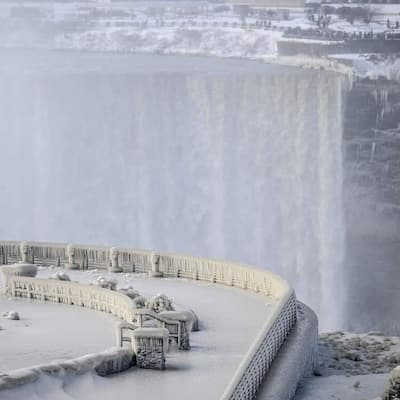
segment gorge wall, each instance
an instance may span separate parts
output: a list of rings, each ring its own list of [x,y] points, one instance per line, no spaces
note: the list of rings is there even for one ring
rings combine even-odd
[[[392,334],[400,334],[400,311],[398,306],[400,299],[399,282],[400,270],[400,86],[398,82],[388,81],[360,81],[355,83],[347,98],[344,122],[344,163],[345,167],[344,200],[347,237],[346,246],[346,270],[349,277],[348,322],[350,327],[358,330],[379,329]]]

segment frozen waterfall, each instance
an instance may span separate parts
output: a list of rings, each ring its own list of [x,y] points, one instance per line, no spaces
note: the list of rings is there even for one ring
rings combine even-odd
[[[299,298],[318,311],[322,329],[341,327],[341,315],[346,289],[342,263],[345,237],[342,202],[342,103],[345,79],[326,72],[305,71],[234,60],[214,60],[190,57],[107,55],[78,53],[44,53],[10,53],[0,64],[0,125],[2,185],[3,189],[0,204],[3,216],[0,231],[0,238],[107,244],[158,249],[244,262],[273,270],[281,274],[293,284]]]

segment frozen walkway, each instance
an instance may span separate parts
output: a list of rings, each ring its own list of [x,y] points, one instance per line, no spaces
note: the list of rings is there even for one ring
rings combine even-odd
[[[98,352],[115,345],[114,322],[118,319],[107,314],[87,309],[73,307],[61,304],[45,303],[21,299],[9,299],[0,294],[0,372],[46,363],[57,360],[71,359],[89,353]],[[17,321],[11,321],[2,316],[5,311],[18,311],[21,319]]]
[[[88,283],[93,281],[100,275],[119,280],[119,287],[132,286],[147,298],[158,293],[164,293],[173,299],[175,304],[192,309],[197,313],[201,322],[201,331],[191,333],[191,351],[173,351],[167,354],[167,371],[141,370],[134,368],[123,373],[106,378],[101,378],[91,374],[66,379],[62,383],[60,378],[45,378],[34,384],[1,393],[2,399],[23,400],[29,393],[29,398],[34,399],[33,392],[41,399],[77,399],[81,400],[92,399],[109,399],[118,394],[118,398],[131,397],[147,399],[219,399],[222,393],[269,312],[274,308],[265,297],[246,291],[203,282],[172,278],[150,279],[138,274],[107,274],[91,271],[86,272],[68,271],[72,280]],[[41,270],[38,276],[46,277],[54,273],[54,270]],[[76,324],[80,323],[80,313],[76,313]]]

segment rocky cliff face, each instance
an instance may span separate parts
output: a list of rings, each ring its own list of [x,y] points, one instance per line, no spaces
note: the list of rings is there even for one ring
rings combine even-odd
[[[351,327],[357,329],[366,328],[375,329],[378,325],[387,332],[400,333],[400,311],[398,304],[400,297],[399,283],[400,271],[400,84],[392,82],[365,82],[357,82],[348,94],[344,120],[344,160],[345,168],[344,199],[347,234],[347,257],[346,264],[350,277],[349,287],[352,287],[349,315],[360,315],[357,325],[350,320]]]

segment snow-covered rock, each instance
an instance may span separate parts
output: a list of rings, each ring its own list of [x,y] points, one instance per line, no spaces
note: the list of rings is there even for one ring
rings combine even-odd
[[[69,276],[63,271],[58,271],[60,272],[57,272],[49,278],[52,279],[54,279],[64,281],[69,281],[71,280]]]
[[[20,317],[18,312],[14,311],[9,311],[4,313],[3,312],[3,316],[7,319],[12,320],[20,320]]]
[[[172,299],[171,299],[164,294],[156,294],[158,295],[152,297],[147,303],[146,301],[146,308],[157,313],[159,313],[165,311],[175,311],[175,308],[174,308]]]
[[[112,279],[110,280],[107,279],[102,276],[99,276],[94,282],[94,284],[102,288],[113,290],[115,291],[118,283],[117,280]]]
[[[29,368],[25,368],[8,372],[4,374],[0,374],[0,390],[18,386],[38,380],[42,374],[47,374],[57,376],[74,375],[83,374],[94,369],[99,376],[104,376],[123,371],[133,366],[134,360],[132,349],[112,348],[103,352],[94,354],[89,354],[72,360],[49,363],[50,364],[39,365]]]
[[[146,299],[142,296],[140,294],[137,290],[134,289],[130,286],[131,287],[119,289],[119,293],[120,292],[125,295],[132,299],[134,306],[134,308],[139,309],[143,308],[145,307]]]

